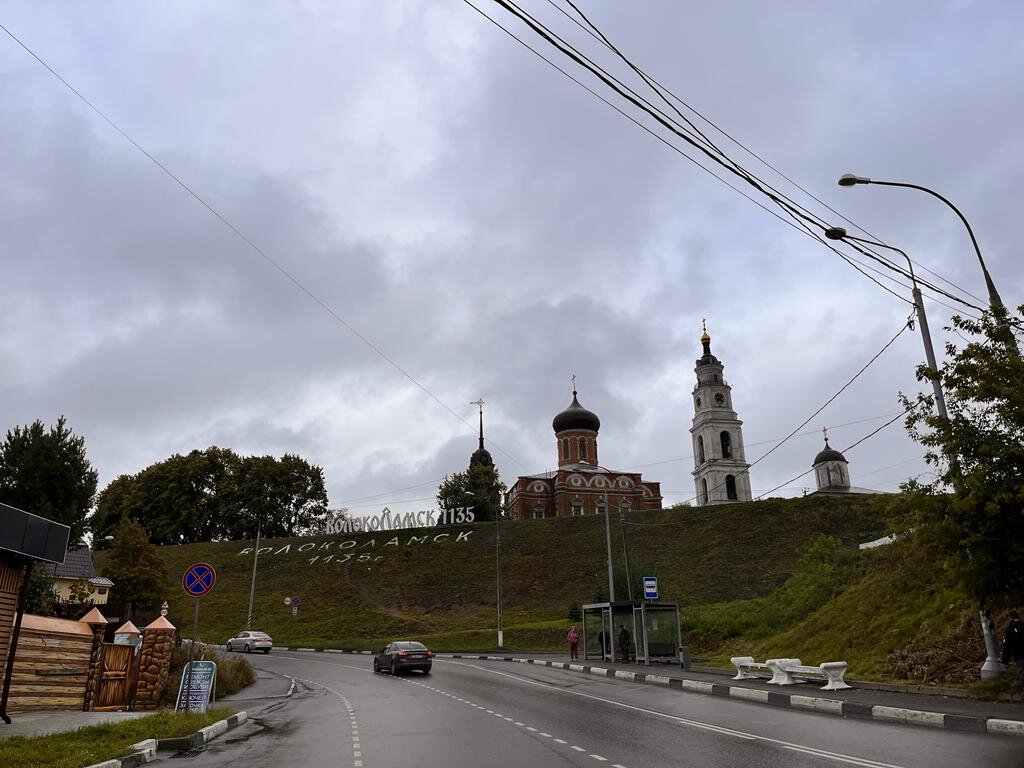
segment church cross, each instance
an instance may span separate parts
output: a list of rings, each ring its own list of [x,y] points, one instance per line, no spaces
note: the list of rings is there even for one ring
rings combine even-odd
[[[827,427],[823,427],[822,431],[823,433],[826,444],[828,443],[828,440]]]
[[[476,405],[478,406],[481,413],[482,413],[482,409],[485,402],[481,399],[476,400],[478,401],[471,401],[470,404]]]
[[[576,378],[577,378],[575,374],[574,373],[571,377],[572,386],[572,390],[574,397],[577,393],[576,384]]]

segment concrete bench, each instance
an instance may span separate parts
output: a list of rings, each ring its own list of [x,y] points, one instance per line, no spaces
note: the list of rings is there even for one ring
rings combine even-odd
[[[732,680],[755,679],[774,676],[774,670],[766,663],[757,663],[753,657],[746,656],[744,657],[731,657],[731,663],[737,668],[737,675]]]
[[[767,665],[772,669],[774,674],[768,684],[788,685],[797,683],[803,680],[826,681],[820,690],[839,690],[852,688],[843,679],[848,666],[846,661],[827,662],[814,666],[803,665],[799,659],[776,659],[767,661]]]

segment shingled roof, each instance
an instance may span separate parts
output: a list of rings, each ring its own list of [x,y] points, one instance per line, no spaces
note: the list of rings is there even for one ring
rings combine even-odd
[[[45,569],[55,577],[65,579],[93,579],[96,575],[91,550],[86,545],[78,545],[68,549],[63,563],[53,565]]]

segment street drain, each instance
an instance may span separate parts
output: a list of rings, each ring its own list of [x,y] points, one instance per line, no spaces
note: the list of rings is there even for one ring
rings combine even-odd
[[[176,754],[171,755],[171,759],[178,758],[191,758],[200,755],[205,751],[205,747],[200,747],[174,753]]]

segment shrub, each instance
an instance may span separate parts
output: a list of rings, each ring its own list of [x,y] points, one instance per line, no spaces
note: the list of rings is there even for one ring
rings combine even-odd
[[[236,654],[226,655],[216,646],[200,643],[197,645],[195,659],[212,661],[217,664],[216,695],[218,699],[235,693],[255,682],[256,674],[246,657]],[[173,706],[176,701],[183,671],[190,656],[190,649],[188,643],[184,643],[173,650],[168,682],[160,698],[160,706]]]

